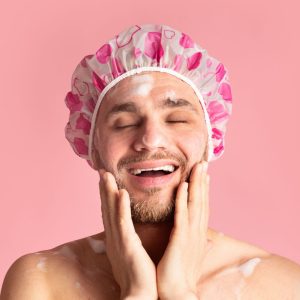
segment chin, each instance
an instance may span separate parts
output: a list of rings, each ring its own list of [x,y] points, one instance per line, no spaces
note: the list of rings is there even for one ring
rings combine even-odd
[[[131,208],[131,213],[132,219],[134,223],[157,223],[168,222],[173,221],[174,215],[175,203],[175,199],[179,182],[174,184],[167,184],[164,186],[142,187],[138,185],[133,185],[132,181],[122,180],[117,176],[117,184],[119,189],[123,188],[127,190],[129,194],[130,198]]]
[[[146,224],[153,223],[161,223],[173,221],[174,217],[175,202],[173,197],[166,198],[161,196],[158,193],[157,195],[148,197],[135,198],[135,197],[131,198],[131,213],[132,219],[134,223],[142,223]]]

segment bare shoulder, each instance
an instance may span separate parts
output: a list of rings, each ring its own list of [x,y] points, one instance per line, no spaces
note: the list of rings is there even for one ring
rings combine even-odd
[[[243,258],[238,263],[240,272],[245,282],[245,287],[241,289],[243,297],[241,298],[244,300],[257,299],[266,300],[270,299],[275,300],[295,300],[300,299],[300,265],[293,261],[287,258],[267,251],[256,245],[250,244],[244,241],[237,241],[240,245],[241,253],[246,254],[241,256]]]
[[[39,260],[38,255],[32,254],[26,254],[16,260],[9,269],[5,277],[2,288],[1,295],[1,300],[15,299],[40,299],[41,297],[44,299],[51,299],[51,293],[47,286],[48,286],[46,274],[43,272],[38,271],[43,268],[43,261]]]
[[[256,245],[244,241],[238,240],[230,236],[217,234],[215,239],[216,249],[211,252],[207,265],[208,270],[199,286],[199,295],[201,295],[201,299],[226,299],[230,300],[234,299],[249,300],[257,299],[262,300],[300,300],[300,267],[297,263],[286,258],[269,252]]]
[[[300,299],[300,265],[289,259],[272,253],[269,257],[262,260],[260,265],[257,267],[255,272],[252,277],[247,280],[247,286],[244,291],[245,299],[278,299],[295,300]]]
[[[4,280],[0,298],[1,300],[36,299],[73,299],[109,299],[117,293],[117,289],[113,286],[112,279],[107,271],[106,260],[103,250],[103,244],[97,236],[92,236],[60,245],[52,249],[24,255],[17,259],[8,270]]]

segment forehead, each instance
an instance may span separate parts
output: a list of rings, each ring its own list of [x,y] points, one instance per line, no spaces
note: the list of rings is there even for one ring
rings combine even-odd
[[[135,102],[137,106],[144,104],[139,100],[144,97],[151,98],[154,102],[163,98],[169,97],[171,99],[177,97],[184,98],[192,103],[200,105],[198,98],[191,86],[182,80],[168,73],[147,71],[126,78],[122,80],[109,90],[103,99],[100,108],[102,107],[108,109],[114,105],[127,101],[131,101]]]

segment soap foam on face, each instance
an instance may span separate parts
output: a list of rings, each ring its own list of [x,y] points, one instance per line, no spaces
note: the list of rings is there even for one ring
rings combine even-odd
[[[167,99],[171,99],[169,100],[175,103],[177,103],[176,95],[175,91],[171,90],[169,90],[164,94],[164,98]]]
[[[147,74],[142,75],[138,76],[132,78],[132,82],[136,85],[135,86],[132,90],[131,88],[131,95],[141,96],[143,97],[148,96],[150,92],[153,87],[154,79],[151,75]]]

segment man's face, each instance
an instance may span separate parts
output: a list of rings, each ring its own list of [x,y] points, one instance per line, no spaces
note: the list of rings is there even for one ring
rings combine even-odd
[[[125,188],[130,196],[132,218],[134,222],[143,223],[157,223],[171,220],[173,216],[176,191],[179,183],[188,179],[191,170],[195,163],[204,159],[207,142],[207,131],[202,108],[198,99],[192,88],[185,82],[170,74],[158,72],[145,72],[125,78],[121,81],[106,94],[100,106],[96,123],[94,141],[95,150],[98,154],[98,164],[97,169],[104,168],[115,176],[119,188]],[[144,169],[151,169],[163,166],[170,166],[164,170],[140,171]],[[174,172],[168,174],[167,169]]]

